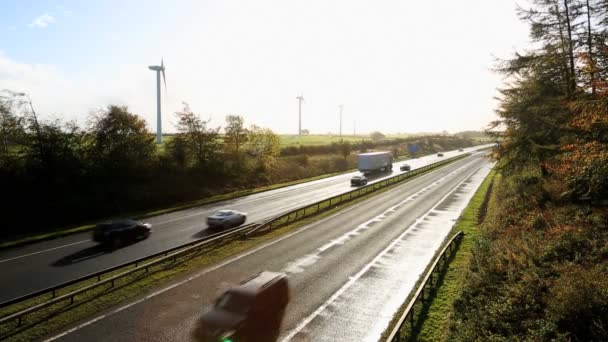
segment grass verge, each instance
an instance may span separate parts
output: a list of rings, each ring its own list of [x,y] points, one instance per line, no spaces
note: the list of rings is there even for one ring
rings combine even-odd
[[[303,226],[387,191],[437,169],[435,168],[421,173],[396,184],[370,193],[352,201],[337,205],[323,212],[271,231],[264,234],[241,240],[234,240],[222,245],[210,246],[206,249],[184,257],[155,266],[147,273],[133,274],[118,280],[112,288],[102,286],[78,297],[76,303],[70,304],[69,300],[64,303],[58,303],[26,317],[21,326],[17,327],[17,323],[0,326],[0,340],[18,341],[38,339],[48,335],[125,301],[139,297],[155,288],[183,278],[201,269],[243,252],[265,242],[278,237],[285,233]],[[39,297],[26,302],[11,306],[2,310],[0,317],[7,315],[48,300],[48,297]],[[58,294],[58,296],[94,283],[93,278],[92,280],[74,285]],[[113,272],[104,278],[121,273],[133,266],[129,266]],[[321,204],[321,208],[329,208],[329,200]]]
[[[461,216],[448,235],[448,239],[459,231],[463,231],[464,235],[456,250],[448,260],[448,265],[442,269],[439,273],[434,287],[428,287],[425,291],[425,300],[422,305],[415,305],[415,322],[413,330],[409,328],[402,332],[402,338],[408,341],[446,341],[448,331],[453,315],[453,303],[460,296],[471,257],[472,247],[478,236],[478,228],[480,217],[484,217],[488,196],[491,195],[492,183],[501,179],[494,169],[488,175],[476,192]],[[389,326],[392,328],[409,302],[412,295],[410,295]],[[427,267],[423,274],[429,271]],[[388,336],[388,330],[384,336]]]

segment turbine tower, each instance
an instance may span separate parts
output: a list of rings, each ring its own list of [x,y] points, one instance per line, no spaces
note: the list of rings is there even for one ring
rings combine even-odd
[[[296,98],[299,102],[299,124],[298,134],[300,137],[302,133],[301,122],[301,115],[302,111],[301,110],[302,106],[301,106],[304,99],[303,95],[301,93],[301,95],[296,97]]]
[[[340,124],[339,131],[339,136],[342,137],[342,119],[343,109],[344,105],[342,104],[338,105],[339,109]]]
[[[160,75],[162,72],[162,76],[165,87],[165,93],[166,91],[166,86],[165,69],[163,60],[161,57],[161,66],[149,66],[148,68],[151,70],[156,71],[157,87],[157,144],[162,144],[162,128],[161,107],[161,100],[160,79]]]

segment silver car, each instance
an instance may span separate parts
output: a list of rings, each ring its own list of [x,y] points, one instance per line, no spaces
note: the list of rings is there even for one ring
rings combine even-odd
[[[220,210],[210,215],[207,219],[207,223],[210,228],[217,228],[224,229],[238,226],[242,224],[246,221],[246,213],[235,211],[237,210]]]

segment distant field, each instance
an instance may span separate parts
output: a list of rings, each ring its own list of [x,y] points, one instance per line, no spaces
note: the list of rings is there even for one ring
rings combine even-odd
[[[302,136],[294,135],[280,135],[281,142],[281,146],[284,147],[303,145],[303,146],[322,145],[328,145],[335,142],[336,143],[343,139],[343,140],[353,142],[359,142],[362,140],[370,140],[370,138],[366,136],[359,136],[345,135],[341,137],[336,135],[306,135]]]
[[[359,142],[363,140],[371,140],[368,135],[359,135],[355,136],[351,135],[344,135],[341,137],[337,135],[305,135],[301,136],[295,135],[279,135],[281,142],[281,147],[297,146],[300,145],[305,146],[328,145],[333,143],[337,143],[342,140],[353,142]],[[386,138],[389,139],[406,138],[416,136],[416,134],[401,133],[403,134],[395,134],[387,135]],[[164,146],[174,137],[170,135],[163,135],[163,143],[158,147],[160,151],[164,150]]]

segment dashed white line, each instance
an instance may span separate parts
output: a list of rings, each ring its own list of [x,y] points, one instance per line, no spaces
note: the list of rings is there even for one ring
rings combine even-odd
[[[354,275],[350,277],[348,281],[339,289],[325,302],[311,314],[302,321],[281,340],[283,342],[289,341],[316,317],[330,305],[343,293],[349,288],[390,250],[413,228],[417,225],[419,221],[425,217],[430,213],[449,196],[458,189],[457,188],[483,167],[483,165],[466,176],[463,181],[460,182],[456,185],[444,196],[428,211],[417,219],[415,223],[411,225],[400,235],[395,239],[370,262],[364,266],[361,270]]]
[[[66,335],[98,321],[104,318],[122,311],[142,302],[186,283],[206,274],[229,264],[277,243],[283,240],[305,231],[313,227],[344,213],[355,209],[365,204],[368,201],[363,201],[345,209],[339,211],[325,218],[305,226],[295,231],[277,239],[264,244],[260,246],[214,266],[206,269],[186,279],[152,293],[138,300],[129,303],[116,309],[85,322],[64,332],[49,338],[43,341],[53,341]],[[418,180],[429,177],[429,176],[442,170],[441,168],[421,176]],[[385,192],[383,195],[389,194],[400,189],[400,185]]]

